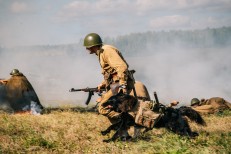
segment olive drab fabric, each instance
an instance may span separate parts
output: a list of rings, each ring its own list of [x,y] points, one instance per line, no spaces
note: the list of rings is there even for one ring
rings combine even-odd
[[[98,56],[99,62],[102,69],[102,73],[104,77],[104,81],[101,83],[106,86],[107,91],[104,95],[103,93],[102,99],[99,103],[98,108],[99,113],[108,117],[111,118],[118,116],[117,112],[110,111],[110,110],[102,106],[103,103],[107,102],[107,101],[113,94],[111,90],[110,89],[110,84],[117,82],[121,85],[125,85],[126,87],[127,93],[130,93],[131,91],[134,87],[134,79],[130,75],[128,68],[129,67],[119,50],[114,47],[110,45],[102,45],[101,49],[97,51],[96,55]]]
[[[135,81],[135,84],[134,84],[136,92],[137,98],[140,99],[150,101],[151,100],[150,97],[149,93],[146,87],[143,83],[139,81]],[[133,89],[131,93],[129,94],[133,96],[134,96]]]
[[[203,99],[200,101],[200,105],[198,106],[192,106],[194,110],[195,110],[203,114],[210,114],[215,113],[221,111],[223,111],[227,109],[231,109],[231,104],[222,98],[218,97],[213,97],[209,99]]]
[[[29,81],[27,79],[21,72],[19,75],[13,75],[7,82],[5,86],[6,94],[6,99],[10,104],[14,111],[16,112],[24,110],[30,110],[30,106],[32,101],[38,104],[40,109],[42,109],[43,108],[39,101],[38,97]]]

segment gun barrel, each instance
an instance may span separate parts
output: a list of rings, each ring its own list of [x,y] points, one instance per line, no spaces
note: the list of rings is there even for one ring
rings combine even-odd
[[[89,87],[82,89],[78,89],[72,88],[68,91],[71,92],[82,91],[90,93],[88,95],[87,102],[86,100],[85,104],[88,105],[91,99],[92,95],[94,95],[94,92],[98,92],[98,95],[101,96],[103,95],[101,93],[104,91],[106,91],[106,89],[98,89],[97,87],[95,88],[87,88]]]
[[[78,89],[72,88],[68,91],[70,92],[81,91],[88,92],[93,91],[91,92],[96,92],[103,91],[103,89],[99,90],[98,90],[97,86],[96,88],[90,88]]]
[[[76,89],[72,88],[68,91],[71,92],[80,91],[84,91],[81,89]]]
[[[158,93],[154,92],[154,96],[157,104],[159,104],[159,100],[158,99],[157,94]]]

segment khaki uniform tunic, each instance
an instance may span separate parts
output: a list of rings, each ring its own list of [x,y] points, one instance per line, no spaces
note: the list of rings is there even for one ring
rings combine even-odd
[[[117,112],[111,111],[101,105],[106,102],[113,94],[111,90],[110,89],[110,85],[117,82],[121,85],[125,85],[127,89],[127,93],[130,93],[132,89],[134,86],[134,82],[135,82],[130,73],[128,70],[128,66],[129,67],[127,63],[120,52],[119,53],[118,49],[110,45],[103,45],[101,49],[97,51],[97,55],[99,59],[99,63],[100,63],[102,69],[102,73],[104,76],[104,80],[101,84],[106,85],[107,93],[103,94],[101,102],[99,102],[99,106],[98,110],[100,114],[104,115],[110,118],[112,118],[118,114]]]
[[[193,109],[201,113],[207,114],[214,113],[225,110],[226,109],[231,109],[231,104],[222,98],[218,97],[214,97],[209,99],[208,99],[201,102],[199,106],[193,107]]]

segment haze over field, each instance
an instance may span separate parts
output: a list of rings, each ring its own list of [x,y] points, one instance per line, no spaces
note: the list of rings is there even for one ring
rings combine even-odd
[[[124,55],[130,65],[130,69],[136,69],[135,79],[144,82],[149,90],[151,96],[153,99],[153,90],[158,92],[160,101],[167,104],[174,99],[188,105],[190,101],[193,97],[206,98],[217,96],[223,97],[229,101],[231,100],[231,84],[230,80],[231,72],[230,65],[231,67],[231,60],[230,48],[210,48],[188,49],[183,49],[178,47],[164,48],[160,50],[153,50],[151,54],[145,54],[138,56],[132,56]],[[25,74],[34,87],[41,101],[44,106],[70,105],[83,105],[87,97],[87,93],[81,92],[71,93],[67,91],[72,87],[77,88],[96,87],[103,79],[97,57],[94,55],[89,55],[88,52],[84,49],[81,51],[76,51],[76,54],[72,54],[67,51],[49,51],[51,50],[37,52],[28,50],[29,51],[13,51],[0,53],[0,62],[1,78],[6,78],[10,77],[9,73],[13,68],[17,68]],[[95,94],[91,102],[94,102],[98,96]]]
[[[201,98],[219,97],[223,97],[230,102],[231,100],[231,85],[230,81],[231,70],[230,68],[231,64],[230,59],[231,57],[230,48],[198,49],[188,49],[176,48],[172,48],[164,49],[155,53],[155,54],[143,57],[138,57],[129,59],[131,65],[139,72],[135,75],[137,79],[143,81],[147,86],[153,99],[153,91],[157,91],[161,100],[167,104],[173,100],[177,100],[184,103],[188,105],[192,98],[196,97]]]

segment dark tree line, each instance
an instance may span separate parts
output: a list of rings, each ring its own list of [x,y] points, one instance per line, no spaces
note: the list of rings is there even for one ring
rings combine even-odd
[[[104,39],[105,43],[112,44],[119,48],[122,51],[126,54],[132,54],[142,51],[146,50],[149,48],[160,48],[176,46],[184,47],[189,48],[214,48],[219,47],[230,46],[231,44],[231,27],[224,27],[220,28],[209,28],[201,30],[189,30],[185,31],[179,30],[174,30],[166,32],[167,31],[154,32],[156,31],[150,31],[143,33],[135,33],[114,38],[108,38],[108,37]]]
[[[208,48],[225,47],[231,45],[231,27],[222,27],[220,28],[209,28],[201,30],[188,30],[182,31],[184,30],[161,31],[157,32],[155,31],[151,31],[140,33],[132,33],[127,35],[119,36],[115,38],[107,37],[103,38],[104,44],[111,44],[117,47],[124,54],[129,55],[133,55],[137,53],[144,52],[147,50],[158,48],[159,49],[176,46],[190,48]],[[36,51],[43,51],[52,52],[61,51],[65,51],[66,54],[71,55],[82,55],[85,50],[83,46],[83,39],[80,39],[80,41],[76,43],[71,44],[57,45],[45,45],[29,46],[9,48],[4,48],[0,46],[0,55],[2,51],[14,51],[18,52],[23,51],[21,52],[29,51],[27,52]]]

